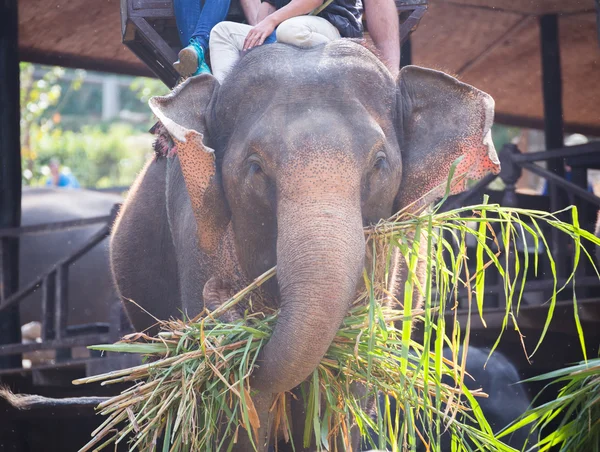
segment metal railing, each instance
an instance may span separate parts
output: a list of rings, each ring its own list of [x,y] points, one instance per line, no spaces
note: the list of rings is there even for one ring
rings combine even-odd
[[[56,350],[56,362],[71,360],[71,348],[118,340],[122,336],[124,321],[124,313],[119,301],[115,299],[115,306],[111,307],[109,324],[95,323],[67,326],[67,317],[69,306],[69,267],[110,235],[112,225],[121,204],[115,204],[109,215],[83,219],[41,224],[16,228],[0,229],[0,238],[13,237],[83,227],[96,224],[104,224],[83,245],[55,264],[47,271],[35,280],[0,302],[0,312],[5,311],[19,304],[35,291],[41,287],[42,291],[41,310],[41,342],[6,344],[0,345],[0,356],[18,355],[22,353],[45,350]],[[0,369],[0,374],[10,369]]]
[[[591,167],[600,169],[600,142],[590,142],[585,144],[547,151],[522,154],[516,145],[506,144],[499,153],[502,169],[499,175],[488,175],[468,190],[458,195],[449,197],[444,208],[448,210],[480,202],[485,194],[489,196],[491,201],[507,207],[519,207],[543,210],[551,210],[550,206],[558,204],[562,208],[572,204],[578,208],[580,227],[593,233],[596,214],[600,207],[600,198],[582,187],[587,187],[587,169]],[[573,250],[567,236],[554,228],[544,230],[555,264],[559,288],[565,283],[573,268]],[[546,301],[552,292],[554,284],[549,260],[544,258],[544,248],[535,250],[525,249],[519,253],[538,253],[540,267],[536,275],[530,275],[524,286],[524,305],[537,293],[538,301]],[[576,275],[576,294],[578,298],[599,296],[600,280],[587,258],[582,256]],[[554,191],[548,190],[550,195],[526,195],[518,193],[516,185],[524,169],[528,170],[544,179],[550,185],[554,185],[560,189],[555,196],[560,196],[561,204],[552,198]],[[485,280],[486,305],[491,308],[504,306],[504,284],[499,275],[493,275]],[[578,172],[579,179],[572,182],[534,163],[564,158],[565,163],[573,168],[573,173]],[[501,179],[505,187],[503,191],[486,190],[497,178]],[[558,215],[565,221],[571,220],[569,212]],[[594,244],[587,244],[590,255],[595,256]],[[565,297],[572,298],[574,293],[570,289],[563,292]],[[459,305],[459,309],[466,309],[465,303]],[[574,286],[572,280],[566,288]]]

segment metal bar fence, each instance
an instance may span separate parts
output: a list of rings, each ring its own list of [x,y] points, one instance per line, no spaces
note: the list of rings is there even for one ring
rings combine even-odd
[[[113,208],[110,215],[84,219],[34,225],[18,228],[8,228],[0,229],[0,238],[8,237],[17,238],[23,235],[62,230],[104,223],[102,227],[82,245],[31,283],[0,301],[0,313],[13,309],[18,309],[20,303],[41,286],[42,292],[42,322],[41,342],[26,344],[18,343],[4,344],[0,345],[0,356],[14,356],[24,352],[55,349],[57,361],[68,361],[71,357],[70,348],[77,346],[82,346],[106,342],[117,335],[112,330],[121,331],[122,324],[109,325],[108,332],[97,332],[90,334],[82,334],[70,333],[67,324],[67,317],[69,306],[69,267],[75,262],[110,235],[112,224],[121,205],[117,204]],[[3,366],[0,370],[6,370],[8,366]]]
[[[505,145],[499,153],[502,167],[501,172],[498,176],[489,174],[464,193],[449,197],[444,207],[448,210],[468,205],[471,200],[478,202],[485,192],[497,200],[501,196],[500,204],[509,207],[519,207],[519,200],[535,197],[530,195],[522,196],[517,192],[515,184],[520,177],[523,169],[531,171],[544,179],[549,185],[558,187],[567,196],[561,197],[563,204],[557,204],[557,200],[551,199],[556,195],[556,191],[550,191],[550,196],[540,196],[535,208],[543,209],[546,204],[551,212],[554,205],[560,209],[567,207],[564,200],[569,199],[578,206],[581,227],[589,231],[593,231],[593,224],[589,220],[596,217],[596,209],[591,216],[587,210],[591,207],[600,210],[600,198],[572,182],[534,163],[551,159],[571,159],[589,157],[586,162],[598,160],[600,166],[600,142],[590,142],[585,144],[540,152],[524,154],[514,145]],[[524,286],[525,296],[538,292],[545,302],[554,286],[548,263],[541,259],[539,273],[543,277],[530,279]],[[576,283],[578,298],[599,293],[600,280],[593,269],[588,268],[578,273]],[[487,279],[485,288],[486,304],[491,308],[502,306],[504,302],[504,287],[494,275]],[[573,252],[568,241],[565,246],[556,247],[554,243],[555,238],[552,229],[549,228],[548,245],[553,252],[553,258],[568,270],[572,264]],[[501,195],[485,189],[499,177],[506,186]],[[558,274],[558,288],[566,283],[566,274]],[[519,252],[528,252],[543,253],[545,249],[531,250],[524,249]],[[466,291],[461,291],[458,296],[464,301],[467,295]],[[571,293],[573,284],[571,281],[564,293]],[[458,309],[467,309],[466,303],[461,303]],[[565,240],[566,236],[560,232],[561,240]]]

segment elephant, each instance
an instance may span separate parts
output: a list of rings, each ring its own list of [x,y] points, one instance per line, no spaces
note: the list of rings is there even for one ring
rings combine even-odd
[[[484,416],[496,435],[504,428],[521,417],[530,408],[531,399],[523,384],[518,384],[521,379],[517,369],[511,361],[499,351],[495,351],[489,358],[489,349],[469,345],[465,369],[466,375],[464,381],[469,390],[481,389],[489,396],[485,398],[479,398],[478,402]],[[526,444],[530,447],[536,443],[534,434],[530,433],[528,427],[524,427],[501,439],[505,444],[521,451]],[[443,432],[439,447],[442,452],[451,452],[451,440],[449,432]],[[396,407],[396,400],[390,399],[391,418],[395,419]],[[446,347],[443,351],[444,359],[453,360],[451,348]],[[451,377],[443,376],[442,382],[452,387],[456,384]],[[418,440],[417,452],[426,452],[426,446]],[[377,435],[371,430],[370,435],[374,443],[377,444]],[[461,363],[463,348],[458,353],[457,362]],[[364,450],[369,449],[365,440]],[[379,401],[383,408],[383,398]],[[402,416],[401,410],[398,416]]]
[[[269,411],[273,394],[293,390],[311,374],[326,352],[362,282],[362,272],[366,259],[364,227],[403,209],[414,210],[427,206],[443,195],[450,169],[460,157],[450,191],[455,194],[465,189],[464,176],[475,179],[500,169],[491,134],[495,103],[489,95],[439,71],[408,65],[396,80],[372,51],[359,42],[345,39],[306,49],[279,43],[253,49],[243,56],[221,85],[209,74],[189,78],[167,96],[150,99],[149,106],[160,122],[152,129],[157,136],[155,146],[156,156],[148,162],[133,185],[117,219],[111,241],[111,264],[118,289],[123,299],[133,299],[143,310],[128,302],[128,314],[137,331],[151,327],[156,322],[143,309],[160,319],[197,315],[205,306],[212,310],[240,288],[276,265],[278,275],[262,287],[262,306],[281,308],[272,336],[262,350],[250,381],[260,422],[258,450],[265,450],[271,439]],[[401,293],[406,270],[397,257],[392,284]],[[245,439],[237,438],[239,451],[250,447]]]
[[[67,321],[68,326],[110,321],[110,308],[121,304],[111,273],[107,238],[86,254],[70,266],[68,288],[69,307]],[[95,192],[90,190],[72,190],[68,189],[23,187],[22,196],[22,226],[26,226],[110,215],[113,205],[122,202],[122,197],[116,194]],[[89,226],[22,235],[20,239],[19,264],[19,286],[22,288],[30,284],[50,269],[59,261],[67,257],[87,242],[104,224],[98,223]],[[39,288],[21,302],[20,311],[20,320],[22,325],[30,325],[24,331],[24,339],[35,340],[34,336],[39,335],[39,328],[31,328],[31,322],[41,322],[41,306],[42,290]]]

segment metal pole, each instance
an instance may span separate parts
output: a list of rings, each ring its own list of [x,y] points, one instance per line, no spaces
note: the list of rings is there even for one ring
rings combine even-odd
[[[21,212],[21,166],[20,143],[20,96],[18,38],[18,9],[17,0],[0,0],[0,170],[0,228],[19,227]],[[18,289],[18,238],[1,238],[0,243],[0,300],[3,300]],[[19,312],[18,305],[0,313],[0,344],[21,343]],[[21,355],[0,357],[0,368],[21,367]]]
[[[546,149],[558,149],[564,146],[563,129],[564,131],[562,100],[562,86],[558,21],[557,14],[542,15],[539,20],[540,28],[540,38],[542,73],[542,82],[544,113],[544,126]],[[564,277],[566,273],[566,245],[564,237],[557,229],[552,228],[552,252],[556,262],[558,277]],[[549,189],[551,210],[556,211],[568,205],[564,191],[554,184],[550,184]],[[565,173],[564,166],[564,159],[558,158],[547,161],[548,170],[563,178]]]

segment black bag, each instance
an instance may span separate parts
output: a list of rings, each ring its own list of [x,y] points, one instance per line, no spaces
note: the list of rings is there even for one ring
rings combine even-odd
[[[331,4],[326,7],[318,16],[323,17],[338,29],[342,37],[353,38],[359,38],[363,36],[362,15],[362,4],[361,0],[333,0]]]
[[[318,16],[323,18],[330,22],[340,33],[341,37],[352,38],[359,38],[363,36],[362,15],[362,0],[333,0]],[[262,0],[266,1],[278,9],[288,4],[291,0]]]

